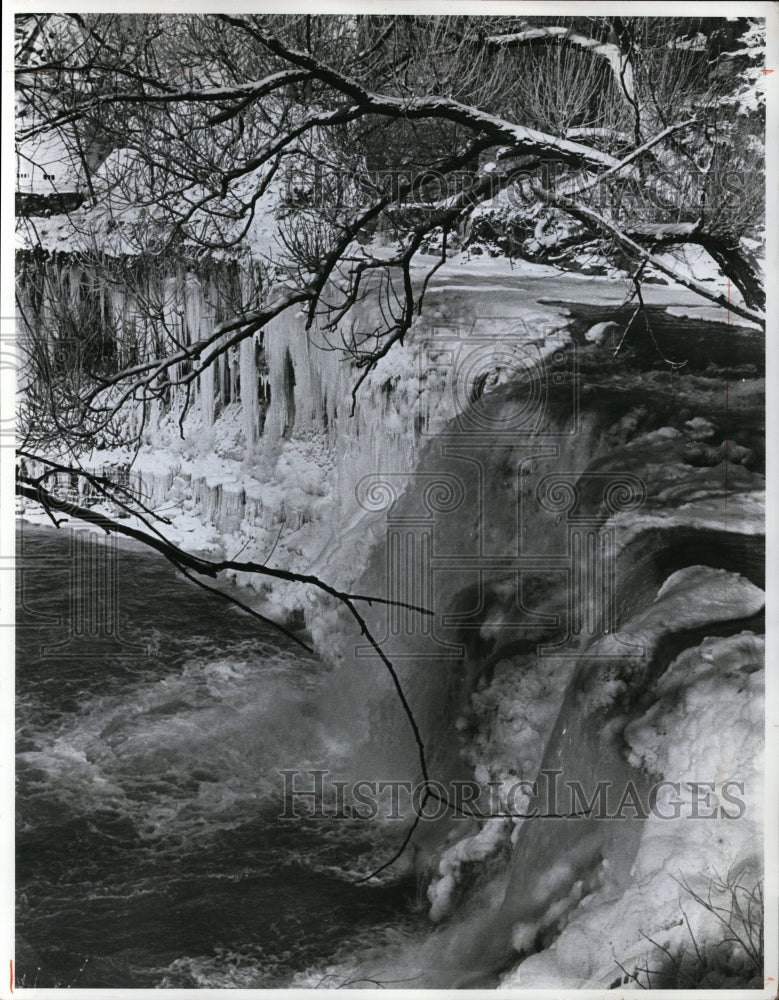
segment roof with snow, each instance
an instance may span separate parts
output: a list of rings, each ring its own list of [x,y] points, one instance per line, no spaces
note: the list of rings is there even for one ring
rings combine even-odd
[[[52,132],[17,142],[16,151],[17,166],[16,171],[17,191],[24,194],[35,194],[46,195],[67,193],[79,191],[84,177],[84,170],[75,153],[69,149],[61,135]]]

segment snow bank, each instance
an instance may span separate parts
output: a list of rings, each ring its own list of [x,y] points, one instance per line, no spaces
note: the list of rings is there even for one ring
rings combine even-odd
[[[658,815],[651,814],[645,824],[627,887],[620,895],[608,878],[577,900],[575,883],[567,903],[570,909],[562,930],[550,946],[526,958],[501,980],[504,988],[571,988],[636,984],[635,975],[644,986],[693,986],[692,982],[664,983],[659,973],[672,974],[665,950],[677,957],[722,941],[730,934],[685,886],[707,899],[710,890],[715,904],[730,907],[733,903],[721,886],[734,876],[750,889],[758,883],[762,873],[763,693],[764,640],[750,632],[724,638],[711,637],[677,657],[658,683],[653,706],[625,728],[630,762],[648,768],[669,783],[658,796]],[[724,971],[721,980],[708,986],[746,985],[742,974],[729,984]],[[739,973],[741,956],[726,956],[724,964]],[[710,965],[697,969],[697,988]],[[603,869],[608,859],[592,860]],[[701,819],[691,818],[696,808]]]

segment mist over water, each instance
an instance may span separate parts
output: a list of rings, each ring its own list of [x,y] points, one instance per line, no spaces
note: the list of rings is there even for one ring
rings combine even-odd
[[[70,530],[35,529],[26,524],[21,529],[17,647],[17,985],[104,987],[264,987],[288,985],[294,974],[323,965],[339,953],[347,957],[368,933],[374,940],[420,918],[414,912],[416,884],[403,879],[383,886],[357,885],[355,876],[386,860],[388,835],[371,824],[314,818],[280,819],[281,768],[332,768],[348,754],[346,723],[322,717],[318,709],[330,680],[325,666],[278,634],[181,580],[164,561],[124,547],[106,557],[116,559],[118,635],[68,635],[73,609],[69,567]]]

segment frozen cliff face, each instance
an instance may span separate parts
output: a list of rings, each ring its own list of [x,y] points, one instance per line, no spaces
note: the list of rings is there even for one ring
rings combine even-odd
[[[228,551],[244,550],[247,559],[262,559],[272,548],[277,566],[326,569],[342,582],[356,579],[376,538],[365,535],[364,524],[370,514],[359,494],[365,475],[391,475],[394,489],[403,492],[427,440],[468,404],[473,394],[488,394],[515,377],[533,383],[544,358],[566,343],[565,310],[539,304],[548,269],[530,268],[528,292],[518,310],[510,273],[500,293],[456,268],[430,292],[429,307],[406,339],[372,370],[354,403],[351,393],[355,376],[341,349],[352,327],[372,329],[377,319],[375,303],[365,302],[348,317],[343,330],[323,330],[318,322],[308,331],[304,313],[289,310],[224,355],[195,382],[189,397],[177,386],[150,408],[139,454],[97,447],[85,464],[109,472],[132,460],[130,482],[148,504],[173,519],[173,537],[195,547],[208,547],[220,535]],[[127,351],[157,352],[155,321],[184,343],[207,335],[238,301],[248,301],[262,278],[242,263],[198,261],[172,274],[139,259],[127,281],[99,290],[99,312],[118,345],[117,363],[126,363]],[[42,261],[26,260],[19,283],[27,314],[57,337],[56,304],[61,295],[76,300],[96,293],[87,270],[63,253]],[[278,597],[291,608],[307,604],[299,592],[277,587]],[[140,420],[140,411],[127,414],[128,433]],[[44,275],[42,301],[35,300],[36,278]],[[208,527],[205,533],[195,528],[198,520]]]

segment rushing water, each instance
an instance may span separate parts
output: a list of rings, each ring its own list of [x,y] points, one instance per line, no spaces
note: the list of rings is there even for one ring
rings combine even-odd
[[[318,694],[329,679],[325,667],[276,632],[184,580],[160,558],[141,550],[111,548],[64,528],[58,532],[24,524],[20,533],[17,622],[17,985],[101,987],[271,987],[288,985],[296,973],[344,962],[362,946],[415,925],[415,886],[406,881],[359,886],[353,874],[383,860],[394,845],[379,830],[332,820],[279,818],[280,767],[325,766],[338,749],[317,712]]]

